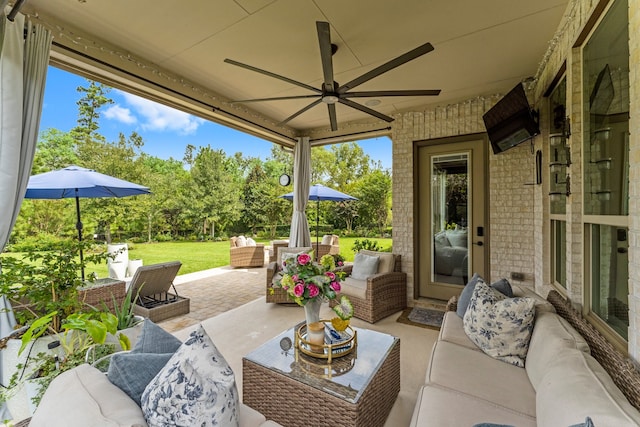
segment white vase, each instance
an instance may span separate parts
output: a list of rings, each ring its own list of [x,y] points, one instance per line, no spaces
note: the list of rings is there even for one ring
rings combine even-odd
[[[126,275],[127,263],[120,261],[113,261],[108,265],[109,277],[120,280],[124,280]]]
[[[121,244],[107,244],[107,253],[116,255],[114,259],[108,258],[107,262],[109,264],[113,262],[123,262],[125,266],[125,270],[129,260],[128,253],[128,245],[125,243]]]
[[[307,326],[320,320],[320,309],[322,304],[322,300],[318,297],[310,300],[304,305],[305,317]]]

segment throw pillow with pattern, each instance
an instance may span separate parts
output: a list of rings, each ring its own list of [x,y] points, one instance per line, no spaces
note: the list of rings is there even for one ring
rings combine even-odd
[[[234,374],[227,362],[201,326],[193,332],[145,389],[141,399],[141,408],[149,427],[170,426],[188,426],[211,427],[215,426],[234,427],[239,426],[239,399]]]
[[[463,319],[464,330],[468,337],[486,354],[497,359],[523,368],[533,328],[535,316],[534,299],[525,297],[509,298],[489,286],[485,282],[480,280],[475,287],[467,310]]]

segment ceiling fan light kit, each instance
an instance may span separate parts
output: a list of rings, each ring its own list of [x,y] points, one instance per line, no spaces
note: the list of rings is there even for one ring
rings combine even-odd
[[[349,98],[375,98],[393,96],[438,96],[441,90],[393,90],[350,92],[348,91],[382,74],[434,50],[430,43],[426,43],[375,68],[343,85],[339,85],[334,79],[332,56],[338,49],[337,45],[331,43],[330,36],[330,27],[328,22],[317,21],[316,25],[318,37],[323,75],[323,83],[320,89],[311,86],[306,84],[250,65],[245,64],[226,58],[224,62],[252,71],[278,79],[313,92],[315,94],[252,99],[233,101],[237,103],[315,98],[312,102],[283,120],[280,124],[284,125],[306,111],[322,103],[327,105],[330,124],[332,132],[338,130],[335,104],[341,104],[391,123],[394,119],[368,107],[378,105],[382,102],[377,99],[366,101],[364,105],[353,101]]]

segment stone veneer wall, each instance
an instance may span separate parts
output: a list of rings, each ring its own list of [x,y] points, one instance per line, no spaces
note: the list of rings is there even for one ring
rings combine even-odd
[[[488,195],[490,244],[490,275],[492,279],[507,276],[513,271],[525,273],[525,284],[535,286],[543,295],[549,289],[551,280],[548,216],[548,166],[549,153],[547,127],[543,117],[541,125],[542,135],[535,139],[535,149],[543,149],[543,185],[524,186],[534,180],[534,158],[528,143],[498,155],[489,154],[489,191]],[[597,6],[607,2],[595,0],[571,0],[564,18],[549,45],[549,50],[541,60],[531,98],[544,117],[547,108],[544,94],[566,60],[568,114],[571,119],[572,136],[570,140],[572,163],[570,170],[572,194],[567,204],[567,294],[576,302],[583,302],[584,268],[582,210],[582,78],[581,49],[572,47]],[[499,99],[500,94],[491,97],[481,97],[457,104],[427,110],[397,114],[392,127],[393,153],[393,231],[394,251],[403,256],[402,268],[408,275],[408,292],[410,300],[414,294],[413,224],[414,196],[413,141],[485,132],[481,115]],[[640,133],[640,0],[629,0],[630,67],[630,126],[629,275],[630,304],[629,354],[640,361],[640,141],[637,137]]]

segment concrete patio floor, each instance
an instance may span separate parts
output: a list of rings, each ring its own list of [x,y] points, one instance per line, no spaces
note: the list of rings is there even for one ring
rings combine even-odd
[[[266,265],[261,268],[233,268],[226,266],[178,276],[174,279],[174,284],[179,295],[190,298],[190,312],[158,323],[161,327],[169,332],[174,332],[196,324],[259,298],[265,296]]]

